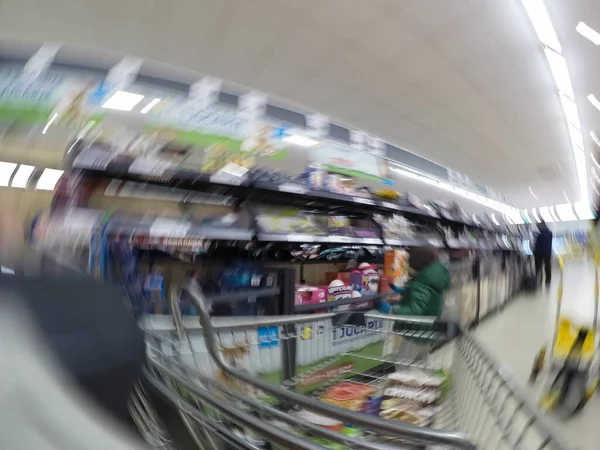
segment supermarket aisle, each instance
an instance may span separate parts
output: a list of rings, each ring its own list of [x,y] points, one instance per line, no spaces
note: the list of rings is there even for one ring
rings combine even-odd
[[[554,271],[555,278],[550,289],[543,289],[532,295],[524,295],[513,302],[501,313],[485,322],[475,331],[475,335],[479,340],[499,362],[503,363],[506,367],[522,384],[526,386],[534,356],[543,344],[551,340],[556,311],[556,298],[558,283],[558,269]],[[576,323],[591,324],[593,315],[593,295],[594,277],[592,261],[584,260],[568,261],[565,267],[565,275],[563,301],[563,314],[569,316]],[[586,450],[597,449],[597,443],[600,438],[600,430],[598,423],[600,416],[600,395],[596,395],[590,402],[580,416],[567,421],[555,420],[560,429],[573,443],[573,447]],[[547,381],[547,377],[539,379],[534,387],[529,389],[532,401],[538,402],[542,385]]]

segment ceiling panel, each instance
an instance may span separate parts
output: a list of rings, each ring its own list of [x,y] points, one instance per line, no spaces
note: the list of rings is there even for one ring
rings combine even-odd
[[[156,0],[131,0],[127,2],[73,0],[2,0],[0,8],[0,41],[51,41],[115,52],[109,57],[90,52],[105,63],[117,54],[130,54],[157,61],[144,66],[144,73],[153,71],[163,77],[175,65],[183,68],[180,74],[173,68],[174,78],[189,80],[204,73],[222,77],[239,85],[259,89],[277,96],[278,104],[301,105],[304,110],[318,110],[338,120],[382,137],[434,161],[465,173],[475,180],[506,191],[515,203],[530,201],[529,185],[562,203],[562,190],[575,187],[575,174],[568,134],[556,89],[537,36],[519,0],[331,0],[316,2],[289,0],[175,0],[167,3]],[[573,29],[580,19],[600,29],[600,3],[592,0],[546,0],[570,65],[585,136],[592,127],[600,130],[600,114],[584,98],[592,91],[600,98],[600,49],[581,38]],[[539,178],[538,167],[554,160],[563,170],[552,183]]]

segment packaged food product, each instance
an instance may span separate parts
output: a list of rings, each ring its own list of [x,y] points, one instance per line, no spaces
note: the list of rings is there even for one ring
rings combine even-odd
[[[387,379],[393,382],[416,387],[434,387],[438,388],[444,383],[444,378],[440,375],[415,369],[408,369],[410,370],[397,371],[387,376]]]
[[[336,400],[344,401],[345,400],[350,400],[363,397],[363,398],[373,394],[376,390],[374,387],[352,382],[341,382],[327,389],[326,393],[330,397]]]
[[[403,286],[408,276],[408,252],[401,250],[391,249],[393,250],[386,250],[384,254],[384,274],[395,286]]]
[[[352,286],[346,285],[340,280],[335,279],[329,285],[327,289],[327,301],[331,302],[339,300],[351,298],[353,289]],[[350,305],[344,305],[337,308],[338,311],[341,311],[350,309]]]
[[[312,412],[305,410],[301,410],[299,411],[294,411],[290,413],[299,419],[315,425],[321,426],[328,429],[335,431],[340,431],[344,428],[344,424],[340,421],[316,414]]]

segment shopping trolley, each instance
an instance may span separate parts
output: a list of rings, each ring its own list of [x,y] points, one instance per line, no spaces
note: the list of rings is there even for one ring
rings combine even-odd
[[[427,446],[464,449],[570,449],[546,423],[508,375],[489,357],[474,339],[457,328],[431,318],[386,316],[376,313],[326,313],[296,316],[228,318],[212,318],[204,297],[196,285],[189,285],[187,289],[200,317],[181,317],[173,301],[174,325],[148,320],[142,323],[147,335],[149,364],[145,371],[146,384],[178,409],[200,449],[248,448],[343,449],[423,448]],[[420,402],[418,384],[404,385],[396,383],[406,376],[421,379],[422,386],[437,386],[428,393],[427,402],[435,396],[426,418],[398,403],[384,401],[396,398],[397,391],[412,386],[411,401]],[[382,393],[384,398],[378,406],[377,399]]]
[[[561,314],[562,306],[564,275],[564,260],[562,256],[558,256],[559,271],[560,277],[557,295],[557,307],[554,330],[549,353],[544,345],[534,360],[529,382],[534,383],[546,364],[545,360],[549,359],[547,365],[555,375],[543,394],[539,405],[542,410],[549,412],[559,407],[570,416],[580,411],[587,403],[598,387],[599,383],[597,369],[592,369],[596,354],[596,341],[598,320],[599,292],[598,268],[600,259],[600,254],[596,253],[594,260],[594,310],[591,327],[575,325],[572,320]]]

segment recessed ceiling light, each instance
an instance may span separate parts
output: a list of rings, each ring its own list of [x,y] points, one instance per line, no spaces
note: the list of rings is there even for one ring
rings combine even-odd
[[[62,176],[63,172],[62,170],[50,169],[46,168],[43,172],[38,181],[36,187],[37,190],[54,190],[54,188],[61,176]]]
[[[12,175],[18,164],[14,163],[0,162],[0,186],[9,186],[9,182]]]
[[[312,147],[318,144],[320,142],[303,136],[294,134],[286,137],[282,139],[283,141],[291,143],[297,145],[305,147]]]
[[[576,27],[576,31],[596,45],[600,45],[600,34],[583,22],[579,22]]]
[[[596,109],[600,110],[600,102],[593,94],[589,94],[587,97],[590,102]]]
[[[141,114],[145,114],[149,112],[152,108],[158,104],[161,100],[160,98],[155,98],[147,104],[141,111]]]
[[[34,166],[26,165],[20,165],[11,182],[11,187],[18,188],[26,188],[30,177],[33,172],[35,168]]]
[[[125,111],[131,111],[144,97],[143,95],[137,94],[132,93],[124,91],[117,91],[114,95],[107,100],[102,106],[103,108],[110,109]]]

